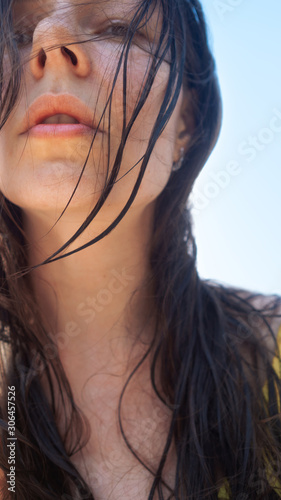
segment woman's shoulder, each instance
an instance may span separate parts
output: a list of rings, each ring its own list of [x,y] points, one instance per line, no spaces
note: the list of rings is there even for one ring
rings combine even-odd
[[[249,333],[251,331],[261,343],[267,349],[274,355],[276,348],[276,340],[280,343],[281,329],[281,295],[276,293],[271,295],[248,289],[240,288],[228,284],[224,284],[215,280],[203,280],[207,286],[211,288],[214,295],[215,299],[225,313],[225,318],[230,320],[230,325],[235,325],[232,331],[232,335],[237,337],[237,342],[242,344],[245,339],[244,347],[247,348],[246,346]]]
[[[227,304],[227,308],[228,314],[232,314],[238,319],[242,320],[250,326],[251,330],[255,331],[259,336],[260,341],[270,350],[275,348],[276,340],[280,338],[281,318],[281,295],[275,294],[270,295],[255,291],[215,282],[210,281],[213,289],[217,294],[223,307]],[[248,338],[246,332],[244,337]]]
[[[274,356],[276,352],[276,342],[280,347],[281,337],[281,297],[277,294],[267,295],[246,290],[239,290],[238,294],[243,300],[247,300],[254,308],[256,312],[260,311],[266,319],[267,324],[260,319],[257,315],[253,314],[252,319],[252,326],[256,326],[255,330],[259,332],[261,342],[265,344],[264,345]]]
[[[281,373],[278,365],[281,353],[281,296],[277,294],[271,294],[271,295],[248,289],[241,288],[216,282],[210,283],[214,292],[219,301],[230,329],[228,333],[231,339],[231,342],[239,352],[245,362],[243,365],[251,381],[255,384],[257,375],[260,383],[266,384],[267,374],[265,362],[273,364],[275,369],[277,363],[278,373],[281,379]]]

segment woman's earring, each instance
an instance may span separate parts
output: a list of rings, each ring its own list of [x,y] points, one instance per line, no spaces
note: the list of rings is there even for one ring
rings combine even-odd
[[[177,171],[182,167],[184,160],[184,149],[183,146],[180,150],[180,157],[178,161],[173,163],[172,170],[173,172]]]

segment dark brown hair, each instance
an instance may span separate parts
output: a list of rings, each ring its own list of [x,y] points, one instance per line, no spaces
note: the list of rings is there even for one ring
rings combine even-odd
[[[230,499],[278,499],[273,479],[281,476],[281,427],[278,400],[281,395],[281,383],[271,365],[270,353],[265,349],[262,335],[265,330],[274,338],[270,323],[280,307],[281,298],[275,295],[261,308],[255,307],[253,301],[258,295],[222,285],[213,281],[200,279],[196,267],[196,245],[192,232],[192,221],[188,201],[194,182],[210,154],[217,139],[221,121],[221,102],[214,60],[209,48],[204,17],[200,3],[196,0],[140,0],[124,41],[118,69],[126,75],[127,56],[134,34],[142,22],[147,20],[151,7],[158,5],[163,13],[161,32],[140,98],[129,122],[124,124],[121,142],[109,180],[91,214],[74,236],[73,241],[89,225],[104,202],[117,178],[127,137],[149,93],[159,67],[168,53],[170,60],[170,73],[165,97],[143,158],[139,176],[127,204],[105,233],[88,244],[93,244],[111,231],[126,213],[135,198],[153,148],[175,107],[182,84],[191,94],[196,127],[181,169],[171,173],[170,179],[156,201],[153,234],[150,251],[150,273],[146,283],[152,291],[156,322],[155,333],[147,352],[152,352],[151,379],[156,394],[172,412],[170,427],[164,451],[148,499],[153,500],[155,491],[163,498],[163,482],[161,476],[167,453],[174,438],[177,454],[176,480],[169,499],[186,500],[217,499],[222,477],[226,479]],[[44,347],[52,342],[42,327],[35,297],[26,270],[27,260],[21,210],[2,195],[0,225],[0,254],[1,384],[0,421],[2,444],[0,452],[0,465],[6,474],[9,470],[7,446],[7,393],[9,385],[16,388],[16,493],[9,496],[6,483],[1,491],[4,499],[15,498],[20,500],[75,499],[94,499],[90,489],[70,460],[71,455],[86,443],[89,431],[86,420],[74,402],[71,390],[58,357],[50,356]],[[17,101],[21,79],[22,61],[12,22],[11,0],[0,0],[0,35],[1,129]],[[71,423],[64,436],[60,436],[55,423],[56,407],[54,400],[49,405],[39,382],[42,369],[48,378],[50,394],[54,394],[52,372],[58,385],[62,404],[71,406]],[[6,48],[12,70],[4,93],[3,56]],[[61,251],[67,249],[71,239],[42,265],[59,258],[67,258]],[[263,384],[258,374],[262,366],[268,382],[268,399],[263,392]],[[160,368],[161,387],[156,387],[155,376],[156,363]],[[272,464],[271,480],[268,475],[268,463]]]

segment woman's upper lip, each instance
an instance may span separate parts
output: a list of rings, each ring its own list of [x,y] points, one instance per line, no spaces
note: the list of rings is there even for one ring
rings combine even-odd
[[[32,127],[41,123],[46,119],[57,114],[66,114],[73,117],[81,123],[96,130],[97,126],[95,123],[94,113],[78,98],[70,94],[43,94],[34,100],[27,110],[26,114],[25,114],[21,133],[25,133]]]

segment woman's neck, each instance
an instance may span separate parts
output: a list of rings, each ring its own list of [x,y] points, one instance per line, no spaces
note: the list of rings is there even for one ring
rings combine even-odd
[[[138,335],[142,332],[143,338],[146,342],[151,334],[150,322],[152,301],[148,290],[143,288],[133,293],[143,282],[149,272],[148,252],[151,235],[153,208],[152,204],[143,209],[131,210],[113,231],[102,240],[76,254],[38,268],[30,273],[37,302],[49,336],[57,343],[61,360],[73,371],[89,363],[101,368],[116,365],[116,370],[122,371]],[[29,244],[29,265],[37,265],[59,248],[77,229],[71,222],[71,213],[67,218],[66,214],[51,231],[43,218],[37,217],[25,217],[25,228]],[[102,224],[98,224],[99,232],[94,228],[98,225],[93,222],[90,227],[68,251],[79,247],[99,234]],[[107,218],[105,228],[110,224]]]

